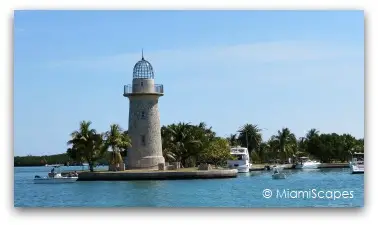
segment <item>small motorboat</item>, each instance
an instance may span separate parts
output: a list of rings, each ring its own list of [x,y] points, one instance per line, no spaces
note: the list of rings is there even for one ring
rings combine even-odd
[[[279,172],[283,170],[283,168],[280,168],[276,166],[273,167],[273,171],[272,178],[275,179],[286,179],[286,174]]]
[[[321,164],[321,163],[314,160],[311,160],[307,157],[301,157],[300,156],[299,161],[295,166],[296,169],[318,169]]]
[[[60,167],[58,166],[54,166],[54,167],[48,175],[49,176],[42,177],[38,175],[37,174],[34,178],[34,183],[37,184],[47,184],[66,183],[72,183],[77,181],[78,177],[77,175],[71,176],[62,176],[60,172],[55,172],[55,169]]]

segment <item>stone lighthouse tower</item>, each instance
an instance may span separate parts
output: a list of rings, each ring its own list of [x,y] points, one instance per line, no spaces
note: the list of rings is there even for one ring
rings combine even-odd
[[[153,67],[148,61],[144,59],[142,51],[142,59],[135,64],[133,71],[133,76],[132,85],[124,85],[124,96],[129,98],[130,103],[129,112],[129,120],[128,133],[132,142],[132,146],[127,153],[127,169],[157,169],[159,163],[164,163],[165,161],[162,152],[161,130],[160,123],[160,116],[158,106],[159,97],[163,96],[163,85],[159,84],[155,84]]]

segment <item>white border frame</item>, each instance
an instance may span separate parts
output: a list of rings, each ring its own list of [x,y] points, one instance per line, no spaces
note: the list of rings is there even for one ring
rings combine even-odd
[[[376,121],[371,115],[377,115],[378,111],[373,106],[373,98],[377,99],[377,91],[373,89],[373,85],[377,80],[377,44],[373,40],[378,41],[378,14],[374,14],[376,1],[319,0],[314,3],[310,3],[299,0],[284,1],[280,0],[266,0],[259,2],[243,0],[239,1],[217,1],[217,5],[198,0],[189,2],[142,0],[127,4],[120,0],[108,0],[97,3],[87,0],[78,1],[73,0],[59,1],[37,0],[31,1],[19,0],[10,2],[3,1],[0,9],[2,17],[1,30],[2,47],[1,62],[5,64],[5,69],[0,77],[0,100],[2,104],[0,121],[1,127],[1,150],[3,151],[2,164],[6,178],[1,187],[2,199],[7,199],[7,204],[1,204],[1,212],[3,220],[10,224],[18,223],[55,224],[73,224],[82,223],[99,224],[110,223],[114,224],[125,223],[130,224],[139,219],[147,222],[163,224],[167,220],[178,223],[192,223],[208,221],[213,224],[245,223],[249,224],[264,223],[268,220],[281,224],[291,224],[303,222],[317,224],[327,222],[333,222],[346,224],[370,222],[373,217],[374,205],[378,197],[374,190],[378,190],[373,175],[372,168],[373,160],[377,158],[378,145],[373,142]],[[365,207],[354,209],[330,209],[326,208],[316,209],[305,208],[301,209],[205,209],[201,208],[189,209],[165,209],[159,208],[153,209],[149,208],[137,209],[128,208],[116,209],[41,209],[13,209],[13,89],[13,9],[58,9],[122,9],[132,8],[137,9],[145,8],[164,9],[276,9],[361,9],[365,10],[366,32],[366,54],[365,101],[365,131],[369,131],[365,135],[367,157],[366,161],[367,169],[365,187]]]

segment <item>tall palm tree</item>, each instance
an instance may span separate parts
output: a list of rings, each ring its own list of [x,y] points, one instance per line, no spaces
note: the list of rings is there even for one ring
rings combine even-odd
[[[198,137],[196,126],[190,125],[189,123],[185,123],[179,122],[181,123],[169,125],[162,130],[163,142],[163,154],[169,158],[173,158],[177,161],[180,161],[183,166],[187,166],[191,165],[201,150],[202,145],[202,141]]]
[[[275,138],[275,135],[273,135],[267,142],[267,147],[268,151],[269,159],[276,161],[277,159],[277,157],[280,151],[280,145],[279,141]]]
[[[247,123],[237,131],[239,132],[238,141],[243,145],[247,147],[250,155],[253,150],[257,150],[262,142],[262,136],[261,131],[263,130],[259,128],[258,125],[250,124]]]
[[[319,131],[317,129],[313,128],[312,129],[308,131],[306,135],[306,139],[307,141],[310,140],[316,136],[319,136]]]
[[[282,159],[287,159],[288,155],[290,155],[294,152],[297,145],[296,138],[294,134],[289,130],[291,129],[284,127],[286,128],[282,128],[282,130],[278,130],[278,134],[273,137],[278,143],[279,145],[279,151]]]
[[[94,165],[96,161],[104,157],[105,153],[106,154],[109,147],[104,137],[105,135],[101,133],[99,134],[96,133],[92,135],[88,143],[84,143],[85,147],[84,146],[85,152],[85,156],[88,162],[91,173],[92,172],[94,171]]]
[[[81,121],[79,126],[79,130],[73,131],[70,136],[71,136],[71,140],[67,141],[67,145],[71,145],[72,147],[67,149],[67,152],[70,157],[77,161],[81,163],[84,161],[85,156],[82,142],[87,142],[96,134],[96,130],[91,128],[90,127],[92,123],[91,121]]]
[[[108,146],[104,139],[104,134],[98,134],[95,129],[91,129],[89,125],[93,124],[89,121],[81,121],[79,130],[75,131],[71,133],[71,140],[68,141],[67,144],[73,146],[67,150],[68,154],[77,158],[83,159],[88,162],[90,171],[93,172],[94,163],[98,160],[103,157],[107,150]]]
[[[117,124],[112,124],[109,131],[107,131],[105,135],[108,146],[112,149],[112,154],[110,162],[111,165],[115,165],[119,164],[123,162],[121,154],[122,149],[126,148],[130,146],[131,146],[130,139],[125,136],[121,127]]]
[[[71,134],[71,138],[73,138],[67,142],[68,145],[73,144],[74,144],[74,142],[80,139],[89,139],[90,136],[96,133],[96,130],[89,127],[93,123],[90,121],[81,121],[79,130],[75,131],[74,130]]]
[[[121,151],[121,155],[124,157],[127,155],[127,151],[131,146],[132,148],[132,144],[130,136],[128,135],[128,131],[126,130],[122,132],[122,141],[120,146],[119,146]]]
[[[207,124],[204,122],[200,122],[200,124],[198,126],[199,129],[204,132],[206,137],[210,139],[211,139],[215,138],[216,134],[212,129],[212,127],[207,127]]]
[[[228,143],[229,141],[230,146],[235,146],[239,145],[238,137],[237,134],[230,134],[228,138],[227,136]]]
[[[162,142],[162,146],[163,156],[167,162],[172,162],[179,161],[179,157],[174,150],[174,147],[172,142],[173,140],[172,134],[171,133],[167,126],[162,126],[161,130]]]
[[[306,138],[304,137],[300,137],[297,141],[297,147],[293,153],[293,157],[298,157],[300,155],[304,154],[307,150],[307,145]]]

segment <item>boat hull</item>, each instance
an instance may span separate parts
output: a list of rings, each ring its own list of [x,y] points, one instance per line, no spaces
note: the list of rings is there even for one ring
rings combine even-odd
[[[351,173],[354,174],[360,174],[364,173],[364,166],[358,166],[352,165],[351,168]]]
[[[228,167],[231,169],[237,169],[238,171],[238,173],[249,173],[250,171],[251,165],[253,165],[249,163],[244,161],[227,161]]]
[[[246,165],[237,166],[231,165],[229,165],[229,168],[232,169],[237,169],[238,173],[249,173],[250,171],[250,166]]]
[[[67,183],[73,183],[77,181],[78,177],[65,177],[63,178],[35,178],[34,181],[35,184],[50,184]]]
[[[238,173],[249,173],[250,168],[247,166],[243,167],[240,167],[236,168],[238,171]]]
[[[310,164],[305,163],[303,164],[298,164],[294,167],[297,169],[318,169],[321,164],[322,163],[308,163]]]

